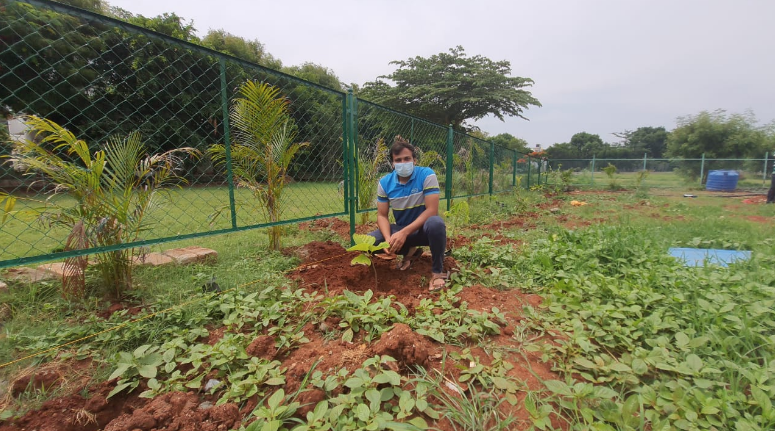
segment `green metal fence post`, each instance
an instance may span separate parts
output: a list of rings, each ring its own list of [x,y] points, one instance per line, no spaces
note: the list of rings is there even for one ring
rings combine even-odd
[[[763,169],[763,181],[762,185],[765,186],[766,186],[767,167],[768,163],[768,158],[769,152],[765,152],[764,164]]]
[[[528,167],[527,176],[526,189],[529,189],[530,187],[531,171],[532,163],[531,158],[529,155],[527,158],[527,163]]]
[[[593,156],[591,164],[591,185],[594,186],[594,182],[595,164],[595,156],[593,153]]]
[[[445,186],[445,196],[447,200],[447,211],[451,210],[452,192],[453,194],[452,186],[453,168],[454,134],[451,123],[448,127],[446,155],[446,163]]]
[[[351,245],[354,245],[353,237],[355,233],[356,221],[356,201],[357,197],[355,192],[357,171],[356,162],[356,150],[355,129],[354,127],[356,115],[355,110],[355,98],[352,89],[349,89],[347,96],[348,102],[347,117],[347,121],[348,149],[346,157],[349,168],[350,193],[349,200],[349,206],[348,211],[349,213]]]
[[[512,187],[516,186],[517,162],[517,152],[514,150],[512,150]]]
[[[489,161],[489,194],[491,197],[493,193],[494,175],[494,156],[495,144],[491,140],[490,144]]]
[[[346,94],[342,99],[342,132],[343,130],[342,145],[343,173],[343,178],[342,183],[344,207],[343,212],[348,214],[350,202],[349,199],[350,194],[349,167],[349,141],[348,124],[349,98]]]
[[[647,167],[647,153],[644,153],[643,166],[643,171],[646,171]]]
[[[701,162],[701,168],[700,177],[699,181],[701,186],[703,183],[704,171],[705,153],[702,153]]]
[[[237,228],[236,210],[231,153],[230,128],[228,102],[226,74],[226,66],[224,58],[220,58],[219,62],[220,66],[220,77],[221,97],[224,131],[224,143],[227,174],[227,179],[229,194],[229,202],[232,228]]]

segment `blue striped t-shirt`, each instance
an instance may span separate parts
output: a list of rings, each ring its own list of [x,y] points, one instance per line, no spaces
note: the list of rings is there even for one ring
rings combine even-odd
[[[410,224],[426,209],[424,201],[426,195],[436,194],[440,193],[437,177],[431,168],[416,166],[407,183],[403,184],[399,183],[398,176],[394,171],[380,179],[378,186],[377,197],[378,202],[388,203],[392,209],[396,224],[400,226],[406,226]]]

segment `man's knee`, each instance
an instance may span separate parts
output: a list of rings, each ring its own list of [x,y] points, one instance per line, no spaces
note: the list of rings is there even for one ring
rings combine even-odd
[[[374,237],[376,240],[376,242],[380,242],[385,240],[380,230],[374,230],[376,231],[369,232],[367,235]]]
[[[445,224],[443,220],[440,216],[430,216],[426,221],[424,225],[426,231],[428,235],[439,234],[446,234],[446,229]]]

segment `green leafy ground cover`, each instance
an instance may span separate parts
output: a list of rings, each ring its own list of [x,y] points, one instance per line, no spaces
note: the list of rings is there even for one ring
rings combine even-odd
[[[397,298],[365,292],[334,295],[304,290],[283,275],[300,263],[296,258],[263,251],[263,233],[217,237],[208,245],[221,253],[218,265],[139,269],[136,315],[130,307],[101,318],[106,305],[96,301],[74,304],[58,300],[55,287],[45,283],[27,287],[15,286],[1,298],[11,311],[0,340],[0,363],[89,335],[185,302],[189,304],[25,362],[0,369],[0,393],[32,367],[90,357],[94,367],[84,393],[113,377],[115,397],[125,396],[134,387],[144,398],[175,390],[194,391],[221,403],[247,404],[251,398],[260,400],[245,418],[243,427],[250,430],[399,429],[565,429],[634,430],[709,429],[763,430],[775,428],[772,400],[775,396],[775,327],[774,208],[721,198],[636,198],[633,193],[563,195],[548,198],[532,193],[472,200],[471,226],[456,228],[470,243],[453,250],[461,270],[453,276],[453,287],[439,296],[422,300],[411,312]],[[328,339],[372,345],[400,322],[433,342],[443,354],[442,367],[403,369],[389,355],[366,357],[356,366],[325,374],[312,366],[301,385],[288,386],[288,369],[280,360],[246,355],[250,342],[263,334],[271,337],[278,359],[308,343],[314,329]],[[460,295],[474,284],[492,287],[507,294],[537,293],[545,299],[540,307],[525,306],[507,345],[497,345],[504,317],[497,308],[482,312],[468,308]],[[753,260],[728,267],[685,268],[665,254],[670,246],[703,247],[753,250]],[[9,422],[56,396],[66,395],[66,388],[29,387],[21,396],[4,398],[3,419]],[[529,355],[537,355],[557,373],[535,389],[508,372]],[[336,238],[333,233],[288,227],[289,245]],[[224,287],[239,287],[220,295],[202,293],[200,286],[214,274]],[[323,391],[322,401],[304,406],[304,389]],[[207,343],[209,333],[225,327],[218,342]],[[336,318],[336,327],[321,327],[328,317]],[[586,206],[569,206],[570,199],[587,201]],[[221,383],[204,391],[207,381],[214,378]],[[519,253],[505,245],[518,241]],[[456,367],[455,379],[443,370]]]

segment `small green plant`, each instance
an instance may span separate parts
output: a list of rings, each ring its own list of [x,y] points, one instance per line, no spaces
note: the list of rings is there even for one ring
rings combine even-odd
[[[473,139],[468,139],[464,145],[453,157],[456,167],[462,172],[462,187],[465,191],[466,195],[474,195],[479,191],[483,182],[481,177],[477,177],[477,173],[483,174],[485,173],[474,168],[475,160],[483,155],[484,151]]]
[[[406,308],[402,303],[394,302],[392,297],[385,297],[372,301],[374,295],[372,291],[368,290],[361,296],[346,290],[340,296],[332,299],[325,304],[326,312],[341,318],[339,325],[343,332],[341,341],[352,342],[354,335],[362,330],[365,332],[364,340],[370,342],[392,327],[394,323],[405,323],[408,314]]]
[[[398,430],[415,431],[428,429],[428,425],[420,415],[424,415],[437,420],[441,417],[428,400],[432,388],[430,382],[419,380],[413,381],[412,389],[403,389],[402,384],[406,379],[394,370],[397,365],[395,359],[384,355],[370,358],[363,362],[363,366],[351,374],[345,369],[324,378],[321,372],[313,373],[311,381],[312,385],[326,392],[329,398],[318,403],[314,411],[307,414],[307,423],[294,429],[294,431],[353,430]]]
[[[636,197],[641,198],[648,198],[648,187],[644,183],[645,179],[649,176],[650,171],[646,170],[642,170],[637,173],[635,179]]]
[[[372,254],[377,251],[388,249],[390,246],[388,242],[384,241],[379,244],[375,245],[376,238],[370,235],[358,234],[354,234],[353,237],[354,245],[347,249],[347,251],[358,251],[362,252],[352,259],[351,264],[352,265],[360,264],[361,265],[371,266],[374,272],[375,278],[375,288],[378,288],[378,282],[376,269],[372,263],[371,258]]]
[[[573,174],[573,169],[560,170],[560,180],[564,192],[568,192],[572,189],[571,185]]]
[[[450,210],[445,212],[444,214],[447,230],[447,234],[448,238],[454,239],[460,228],[468,224],[470,220],[470,208],[468,202],[463,200],[460,200],[451,206]]]
[[[603,172],[605,173],[608,178],[609,184],[609,190],[618,190],[618,185],[616,181],[615,174],[617,173],[617,169],[615,165],[609,163],[606,167],[602,168]]]
[[[296,396],[288,397],[292,399],[287,400],[284,391],[281,387],[271,395],[268,399],[265,406],[261,402],[253,412],[253,416],[257,417],[257,420],[247,427],[245,431],[254,431],[273,430],[288,429],[283,427],[285,424],[300,423],[304,423],[300,420],[293,417],[300,406],[299,402],[295,400]]]
[[[117,367],[107,380],[111,380],[120,377],[115,387],[109,394],[107,399],[122,391],[127,389],[131,392],[139,385],[141,377],[149,379],[149,386],[156,383],[156,379],[158,366],[163,363],[162,355],[156,352],[160,349],[157,346],[143,345],[134,350],[132,353],[126,352],[119,352],[116,356]]]

